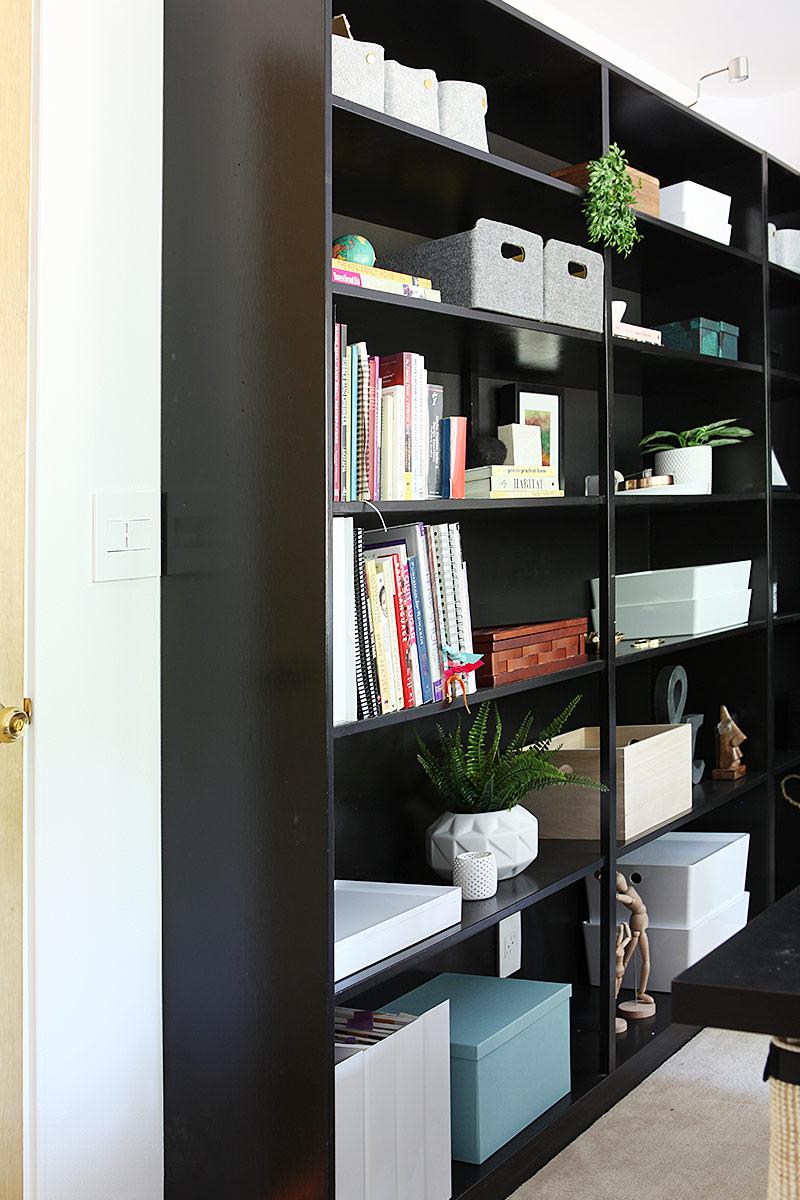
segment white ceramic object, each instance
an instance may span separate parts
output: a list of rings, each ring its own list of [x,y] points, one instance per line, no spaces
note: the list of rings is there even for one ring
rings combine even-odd
[[[750,837],[747,833],[680,832],[667,833],[647,845],[617,859],[619,870],[629,878],[646,903],[651,922],[658,926],[693,927],[740,895],[744,890]],[[589,877],[586,882],[590,921],[597,922],[600,918],[600,889],[595,878]],[[622,906],[618,906],[617,922],[625,919]]]
[[[616,580],[616,599],[618,605],[626,605],[697,599],[746,590],[749,585],[752,560],[738,560],[731,562],[646,571],[617,575]],[[591,582],[594,607],[599,607],[599,580],[595,578]]]
[[[476,901],[490,898],[496,894],[498,883],[498,872],[496,858],[490,850],[465,852],[456,857],[453,869],[453,885],[461,888],[463,901]]]
[[[675,484],[693,485],[697,489],[696,495],[712,494],[712,474],[713,452],[711,446],[682,447],[658,452],[654,455],[654,475],[672,475]]]
[[[611,304],[612,314],[612,326],[615,326],[622,321],[627,307],[627,302],[623,300],[612,300]]]
[[[661,217],[672,220],[672,214],[690,211],[719,225],[725,225],[730,219],[731,196],[691,181],[684,181],[660,188],[659,196]]]
[[[386,113],[409,123],[434,132],[439,132],[438,81],[435,72],[429,69],[419,69],[408,67],[394,60],[389,60],[385,62],[384,77],[385,82],[384,97],[384,108]]]
[[[450,926],[461,921],[461,893],[459,888],[426,885],[336,880],[334,887],[335,913],[334,977],[337,981]]]
[[[648,931],[651,959],[651,973],[648,992],[669,992],[674,978],[736,933],[747,923],[750,893],[744,892],[691,928],[649,925]],[[599,985],[600,928],[598,923],[585,922],[583,926],[590,980],[593,986]],[[634,981],[634,966],[630,963],[622,987],[632,988]],[[640,971],[640,956],[636,954],[636,972]]]
[[[485,813],[467,814],[445,813],[428,828],[426,835],[427,863],[436,873],[447,879],[451,878],[456,857],[463,852],[491,850],[497,860],[498,879],[506,880],[526,869],[538,854],[538,820],[520,804],[511,809]]]
[[[384,111],[384,47],[378,44],[364,42],[333,34],[332,39],[332,90],[335,95],[378,111]]]
[[[691,211],[676,212],[670,215],[661,213],[661,218],[666,222],[716,241],[726,245],[730,244],[732,229],[731,224],[710,219],[701,213]]]
[[[486,90],[481,84],[463,81],[448,80],[439,82],[438,97],[440,133],[444,136],[488,152],[488,143],[486,129],[486,115],[488,108],[488,100]]]
[[[657,637],[696,636],[722,629],[746,624],[749,617],[752,591],[747,590],[724,595],[710,596],[689,600],[633,605],[616,605],[616,628],[629,640]],[[599,610],[593,607],[592,614],[595,629],[598,628]]]
[[[774,255],[773,261],[785,268],[800,273],[800,229],[787,229],[776,230],[773,241]]]

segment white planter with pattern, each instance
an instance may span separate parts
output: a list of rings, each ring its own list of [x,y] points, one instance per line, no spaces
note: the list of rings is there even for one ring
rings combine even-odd
[[[711,446],[696,446],[679,448],[658,452],[654,455],[654,475],[673,475],[675,485],[690,485],[695,489],[694,494],[703,495],[712,493],[712,458],[713,452]]]
[[[494,854],[497,864],[498,879],[502,880],[510,878],[525,870],[538,855],[538,822],[535,816],[522,806],[518,805],[510,810],[472,814],[444,813],[426,831],[427,863],[434,871],[449,882],[452,878],[454,861],[458,855],[465,852],[490,850]]]

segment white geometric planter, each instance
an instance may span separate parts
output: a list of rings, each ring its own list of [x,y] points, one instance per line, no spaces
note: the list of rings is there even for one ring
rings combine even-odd
[[[708,445],[691,447],[677,448],[666,451],[657,452],[654,457],[654,475],[672,475],[676,484],[693,486],[693,494],[712,494],[712,448]]]
[[[499,880],[511,878],[527,868],[538,854],[538,820],[526,809],[519,805],[510,810],[472,814],[444,813],[426,831],[426,854],[428,865],[438,874],[449,881],[452,877],[454,861],[458,854],[471,851],[491,850],[496,857]]]

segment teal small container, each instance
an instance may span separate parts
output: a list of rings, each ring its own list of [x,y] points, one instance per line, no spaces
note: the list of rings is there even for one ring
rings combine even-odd
[[[725,322],[698,317],[656,326],[662,333],[663,346],[720,358],[738,360],[738,349],[739,327]]]
[[[738,360],[738,343],[740,331],[739,327],[735,325],[720,321],[719,324],[719,357],[734,361]]]
[[[450,999],[452,1153],[455,1160],[477,1164],[483,1162],[571,1090],[569,1003],[572,989],[569,984],[443,973],[384,1007],[386,1011],[419,1015]]]

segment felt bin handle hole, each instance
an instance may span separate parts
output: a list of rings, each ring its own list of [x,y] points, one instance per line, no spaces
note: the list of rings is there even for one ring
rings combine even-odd
[[[587,267],[583,264],[573,261],[569,261],[567,268],[570,276],[583,279],[587,278]]]
[[[525,251],[523,247],[505,242],[501,246],[501,254],[505,259],[520,262],[525,262]]]

